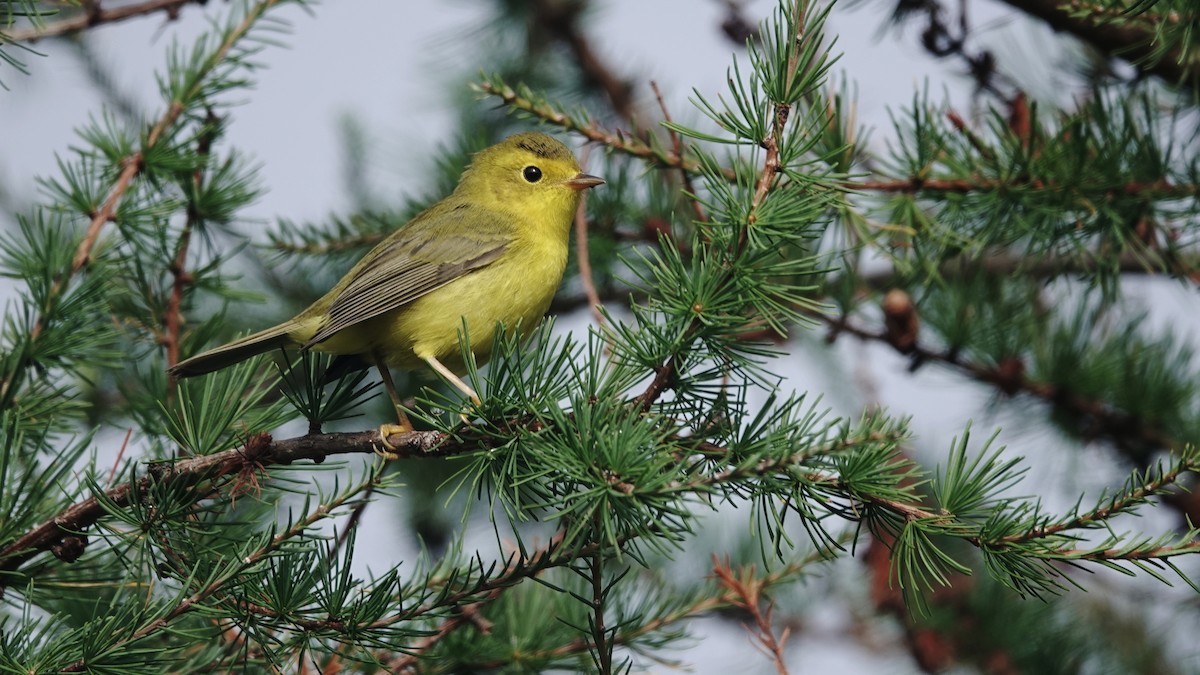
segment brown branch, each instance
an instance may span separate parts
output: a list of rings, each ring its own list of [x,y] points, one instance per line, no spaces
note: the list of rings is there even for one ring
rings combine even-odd
[[[773,661],[778,675],[788,675],[783,649],[789,635],[789,630],[785,628],[779,638],[775,637],[772,622],[773,604],[769,603],[765,611],[761,608],[764,583],[756,575],[756,571],[753,565],[734,571],[727,557],[723,562],[714,553],[712,575],[724,590],[727,598],[731,600],[733,606],[749,614],[756,626],[752,634],[767,651]]]
[[[115,477],[128,446],[129,441],[133,432],[133,428],[129,427],[126,433],[105,483],[107,486],[111,486]]]
[[[597,325],[603,325],[604,319],[601,300],[595,284],[590,257],[588,234],[588,225],[586,215],[586,192],[581,195],[575,215],[574,222],[576,245],[576,255],[580,280],[588,301],[589,308]],[[586,156],[587,148],[582,162],[586,167]]]
[[[894,193],[910,193],[933,192],[955,193],[988,192],[1002,190],[1009,191],[1017,189],[1044,190],[1059,190],[1057,183],[1037,180],[1009,181],[980,178],[960,179],[945,179],[912,177],[905,179],[854,180],[841,183],[842,188],[851,191],[860,191]],[[1163,179],[1156,181],[1131,181],[1118,186],[1096,187],[1114,193],[1135,196],[1149,194],[1166,198],[1200,197],[1200,185],[1188,183],[1180,184]],[[1072,186],[1072,190],[1081,192],[1080,186]]]
[[[1112,261],[1103,261],[1100,254],[1083,255],[1051,255],[1038,258],[1012,255],[1005,253],[994,253],[978,256],[959,256],[945,261],[938,268],[937,274],[946,279],[963,279],[979,273],[997,277],[1017,274],[1040,279],[1054,278],[1066,274],[1091,274],[1108,267]],[[1153,251],[1126,251],[1118,255],[1115,264],[1120,274],[1159,274],[1156,263],[1163,265],[1166,272],[1200,285],[1200,255],[1179,256],[1173,255],[1168,257]],[[898,282],[895,270],[887,269],[859,276],[866,289],[884,291],[894,288]]]
[[[1023,533],[1007,536],[1001,539],[1004,543],[1018,543],[1057,535],[1068,531],[1085,527],[1098,521],[1106,520],[1121,512],[1127,511],[1140,502],[1148,500],[1151,496],[1169,486],[1177,484],[1183,473],[1188,472],[1190,467],[1180,465],[1174,470],[1163,473],[1151,480],[1140,485],[1119,499],[1114,498],[1108,505],[1059,523],[1033,528]]]
[[[193,198],[188,200],[187,217],[178,240],[176,255],[169,270],[172,277],[172,288],[165,310],[165,334],[163,338],[166,349],[166,358],[168,369],[178,363],[179,357],[181,327],[183,322],[182,309],[183,297],[186,286],[192,283],[193,279],[186,266],[191,235],[202,219],[195,202],[199,197],[203,188],[204,174],[203,168],[197,168],[193,175]],[[201,158],[208,158],[216,132],[215,125],[220,122],[210,109],[206,121],[207,127],[197,142],[197,155]],[[171,379],[173,390],[174,378]]]
[[[377,454],[384,446],[378,431],[320,434],[275,441],[267,433],[252,437],[245,446],[210,455],[150,465],[146,476],[106,491],[105,500],[120,508],[127,506],[135,495],[143,495],[156,484],[169,480],[191,485],[240,474],[244,471],[275,464],[289,464],[301,460],[324,461],[325,457],[342,454]],[[54,517],[38,525],[0,551],[0,590],[13,581],[14,576],[10,574],[39,553],[51,550],[65,539],[76,535],[106,516],[105,506],[94,496],[64,509]],[[479,449],[479,444],[452,442],[440,432],[424,431],[388,436],[389,451],[406,458],[449,456]]]
[[[498,587],[490,590],[481,598],[472,603],[459,608],[458,612],[441,623],[434,634],[427,636],[411,647],[406,647],[407,653],[391,661],[387,665],[386,672],[396,674],[410,672],[418,672],[418,666],[422,655],[426,653],[438,643],[465,624],[470,624],[479,626],[481,621],[487,621],[477,614],[479,609],[489,602],[499,597],[504,588]]]
[[[1138,70],[1159,76],[1169,84],[1194,88],[1200,85],[1200,59],[1195,50],[1185,53],[1176,48],[1163,51],[1155,31],[1126,23],[1080,15],[1075,5],[1080,3],[1063,0],[1004,0],[1007,4],[1044,21],[1055,30],[1068,33],[1092,45],[1108,56],[1126,59]]]
[[[790,106],[783,104],[775,104],[774,109],[772,132],[762,141],[766,152],[762,169],[757,180],[747,224],[753,225],[757,216],[756,212],[764,200],[781,168],[779,154],[779,141],[787,122],[790,112]]]
[[[1145,425],[1139,418],[1115,409],[1103,401],[1079,395],[1048,383],[1034,381],[1023,376],[1021,368],[1013,368],[1014,364],[993,366],[964,360],[956,353],[933,350],[915,343],[908,352],[916,362],[936,362],[951,366],[977,380],[994,386],[1007,394],[1026,393],[1075,413],[1091,418],[1095,422],[1097,431],[1118,438],[1131,438],[1165,449],[1181,447],[1181,443],[1160,430]],[[843,317],[832,317],[816,311],[808,311],[807,315],[830,326],[832,340],[844,332],[864,340],[890,343],[886,332],[877,332],[855,325]]]
[[[599,673],[603,675],[612,675],[612,655],[613,643],[607,632],[605,621],[605,593],[603,581],[603,557],[601,549],[597,549],[590,557],[589,564],[589,569],[592,592],[591,604],[592,614],[592,621],[591,630]],[[598,515],[594,524],[598,528]]]
[[[155,147],[168,128],[175,123],[184,111],[184,105],[178,101],[172,101],[164,114],[151,129],[142,145],[141,149],[122,159],[123,169],[103,205],[93,216],[84,237],[77,248],[68,277],[56,285],[56,290],[90,262],[92,252],[104,225],[108,222],[114,220],[116,211],[133,178],[137,176],[144,167],[144,157],[147,151]],[[234,40],[232,36],[222,47],[219,52],[222,57],[232,46]]]
[[[184,112],[185,106],[182,100],[172,100],[169,104],[166,111],[148,133],[141,148],[121,160],[122,170],[100,209],[91,216],[91,221],[75,253],[70,270],[61,278],[55,280],[46,302],[47,307],[53,305],[72,278],[88,264],[103,227],[108,222],[114,220],[119,205],[133,180],[144,169],[144,159],[149,150],[153,149]],[[276,4],[280,0],[262,0],[248,11],[242,22],[231,31],[197,74],[192,89],[183,93],[183,100],[191,100],[206,82],[203,72],[211,70],[222,61],[235,44],[244,36],[263,13]],[[19,376],[15,375],[0,383],[0,403],[8,402],[11,387]],[[45,310],[36,320],[30,332],[30,344],[36,341],[43,329]]]
[[[103,9],[96,2],[81,12],[68,18],[3,33],[3,42],[13,43],[38,40],[44,38],[67,35],[100,25],[118,22],[162,11],[166,14],[167,20],[172,21],[177,19],[182,8],[189,4],[205,5],[207,0],[151,0],[144,2],[122,6],[112,9]]]
[[[696,220],[703,223],[708,220],[699,200],[692,181],[692,173],[680,166],[679,171],[683,185],[693,209]],[[651,80],[650,84],[664,118],[665,123],[672,124],[672,119],[661,92],[656,81]],[[674,156],[682,158],[685,154],[685,148],[681,134],[674,129],[669,129],[669,135],[672,141]]]
[[[570,49],[574,57],[574,62],[580,69],[587,80],[594,83],[602,90],[617,114],[636,128],[636,117],[632,93],[633,87],[629,81],[616,75],[602,60],[579,28],[577,20],[586,3],[564,2],[553,0],[536,0],[532,3],[534,10],[534,20],[554,38],[560,41]]]
[[[193,225],[189,217],[189,222],[185,224],[178,241],[177,255],[170,268],[172,279],[172,291],[165,310],[165,332],[163,339],[166,350],[166,364],[169,369],[179,362],[180,338],[182,319],[182,301],[185,286],[191,283],[192,279],[186,268],[186,261]]]
[[[70,272],[65,279],[58,280],[54,288],[55,294],[73,275],[77,273],[90,262],[92,252],[103,226],[108,222],[115,219],[115,213],[121,199],[133,179],[143,167],[143,153],[138,151],[121,160],[123,168],[113,188],[99,210],[94,214],[73,258]],[[173,120],[181,111],[172,106],[171,110],[175,113],[169,117]],[[144,150],[152,147],[153,141],[144,145]],[[40,322],[35,328],[35,336],[40,327]]]
[[[656,369],[654,377],[646,389],[634,401],[637,407],[644,413],[648,412],[653,404],[672,384],[676,375],[677,359],[673,356]]]

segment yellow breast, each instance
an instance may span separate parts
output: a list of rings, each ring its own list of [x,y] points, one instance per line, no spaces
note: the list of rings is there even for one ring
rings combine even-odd
[[[334,353],[380,353],[389,366],[410,369],[422,367],[422,358],[434,357],[455,372],[462,373],[464,368],[458,339],[465,321],[471,349],[478,363],[485,363],[490,353],[497,322],[527,335],[546,312],[561,281],[567,258],[567,242],[562,238],[552,241],[533,242],[519,239],[495,262],[465,275],[399,309],[366,321],[352,329],[341,332],[313,348]]]

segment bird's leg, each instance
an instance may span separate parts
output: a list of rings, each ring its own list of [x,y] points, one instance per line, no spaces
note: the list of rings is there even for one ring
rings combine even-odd
[[[375,363],[397,414],[399,424],[384,424],[380,426],[379,433],[384,445],[391,450],[396,449],[387,442],[387,437],[392,434],[408,433],[413,431],[413,427],[405,412],[388,368],[381,357],[376,356]],[[378,453],[386,459],[398,459],[400,455],[385,451]]]
[[[481,406],[481,401],[478,395],[474,390],[451,371],[442,364],[433,356],[420,357],[430,367],[447,379],[458,389],[469,397],[476,407]],[[470,421],[468,416],[465,411],[460,410],[459,416],[463,423],[469,425]]]
[[[442,364],[434,356],[422,356],[421,359],[429,366],[448,380],[453,385],[463,393],[467,395],[476,406],[481,406],[481,401],[478,395],[474,390],[451,371]]]

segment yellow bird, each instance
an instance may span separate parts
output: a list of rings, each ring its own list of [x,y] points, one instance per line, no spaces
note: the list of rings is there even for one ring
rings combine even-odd
[[[605,180],[582,172],[572,152],[558,140],[542,133],[521,133],[477,153],[453,192],[377,244],[326,294],[288,321],[181,361],[168,371],[179,378],[208,373],[276,348],[292,347],[334,353],[361,367],[376,365],[395,405],[401,426],[383,425],[381,435],[411,431],[387,367],[413,369],[427,364],[478,403],[478,395],[454,373],[464,370],[458,338],[465,320],[472,354],[482,363],[489,355],[497,321],[528,333],[548,308],[564,272],[570,228],[583,190],[603,184]],[[356,369],[341,358],[330,368],[342,371]]]

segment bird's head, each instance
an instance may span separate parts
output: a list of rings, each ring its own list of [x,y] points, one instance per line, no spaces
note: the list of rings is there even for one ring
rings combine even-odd
[[[464,173],[456,192],[469,199],[492,202],[501,207],[528,216],[556,220],[569,219],[577,206],[582,191],[604,183],[603,179],[583,173],[574,155],[563,143],[545,134],[529,132],[514,135],[476,154],[468,171]]]

